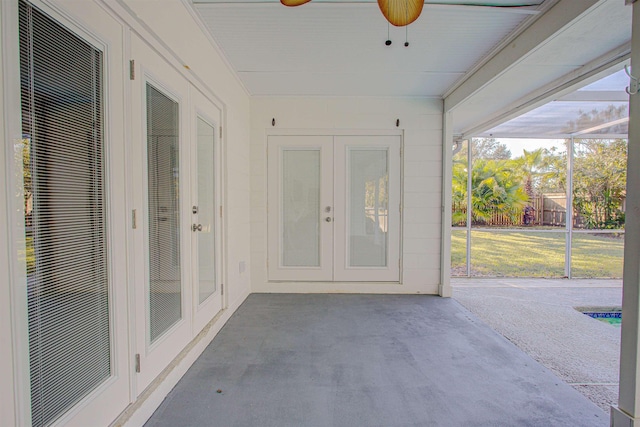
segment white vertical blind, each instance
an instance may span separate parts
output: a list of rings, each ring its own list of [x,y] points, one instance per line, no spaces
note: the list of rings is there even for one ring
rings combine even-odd
[[[149,237],[149,300],[150,306],[149,335],[152,343],[172,326],[181,319],[182,313],[180,236],[179,193],[179,104],[148,83],[146,88],[147,114],[148,199]]]
[[[102,53],[26,2],[20,0],[19,13],[21,89],[25,163],[24,168],[25,218],[27,254],[29,345],[32,412],[32,425],[48,426],[111,375],[111,354],[109,318],[108,267],[105,211],[102,106]]]

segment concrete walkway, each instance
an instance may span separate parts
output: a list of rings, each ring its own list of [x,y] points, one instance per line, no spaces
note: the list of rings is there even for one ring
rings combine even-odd
[[[577,311],[575,307],[621,307],[622,280],[508,279],[453,279],[454,298],[494,329],[579,391],[608,413],[612,404],[617,404],[620,342],[620,326],[613,326],[589,317]]]
[[[350,426],[465,426],[609,426],[607,414],[526,354],[494,331],[454,300],[431,296],[367,295],[277,295],[253,294],[243,304],[147,423],[149,427],[172,426]]]

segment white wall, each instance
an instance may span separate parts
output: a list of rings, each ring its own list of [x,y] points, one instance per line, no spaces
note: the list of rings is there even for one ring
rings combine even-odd
[[[252,291],[257,292],[341,292],[417,293],[437,294],[440,281],[442,162],[442,100],[423,98],[350,98],[254,97],[251,101],[251,259]],[[267,278],[267,217],[266,213],[267,177],[266,143],[268,132],[273,132],[272,121],[275,117],[277,129],[316,130],[404,130],[403,237],[403,267],[402,284],[331,283],[270,283]],[[396,129],[396,119],[400,119],[400,126]]]

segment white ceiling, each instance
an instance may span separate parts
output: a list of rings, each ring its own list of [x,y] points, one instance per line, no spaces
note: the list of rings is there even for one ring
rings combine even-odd
[[[315,1],[295,8],[284,7],[278,1],[243,1],[197,0],[195,6],[209,30],[252,95],[334,95],[357,96],[427,96],[440,97],[492,48],[535,12],[534,8],[479,7],[426,4],[420,18],[408,27],[409,47],[405,47],[406,29],[388,26],[375,1]],[[503,0],[491,4],[523,4],[523,1]],[[388,29],[393,45],[386,47]],[[542,0],[525,1],[540,4]]]
[[[426,1],[421,17],[408,27],[409,47],[404,47],[406,29],[389,26],[379,10],[375,0],[316,0],[295,8],[284,7],[276,0],[194,0],[193,6],[251,95],[262,96],[418,96],[446,98],[473,77],[479,66],[491,60],[499,50],[517,49],[527,41],[515,37],[536,22],[552,22],[555,17],[575,11],[576,16],[559,29],[553,31],[537,46],[495,74],[500,78],[490,78],[456,104],[453,113],[454,133],[477,132],[495,126],[508,110],[527,113],[526,99],[568,75],[577,74],[596,58],[615,50],[622,50],[631,37],[631,8],[624,5],[624,0],[458,0]],[[393,45],[385,46],[388,32]]]

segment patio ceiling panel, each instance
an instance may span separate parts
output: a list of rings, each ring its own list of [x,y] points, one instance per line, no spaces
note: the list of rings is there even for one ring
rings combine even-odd
[[[420,18],[408,27],[409,48],[403,46],[407,36],[404,28],[389,27],[375,1],[312,2],[300,7],[286,8],[278,2],[246,1],[227,2],[200,0],[193,3],[203,22],[252,95],[292,95],[426,96],[439,97],[524,21],[537,14],[535,8],[507,8],[426,4]],[[507,5],[523,2],[503,0],[495,3]],[[385,46],[388,32],[393,45]],[[527,4],[539,4],[541,0],[533,0]]]

